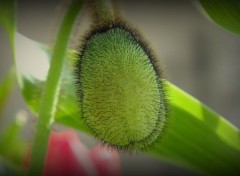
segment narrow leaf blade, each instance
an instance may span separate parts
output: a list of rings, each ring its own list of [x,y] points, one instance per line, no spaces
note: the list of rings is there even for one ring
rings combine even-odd
[[[0,0],[0,24],[3,26],[7,33],[9,38],[12,43],[14,42],[14,35],[16,28],[16,22],[15,17],[16,11],[15,13],[16,1],[14,0]]]
[[[157,157],[163,158],[168,161],[175,163],[206,174],[217,175],[231,174],[235,175],[240,172],[238,165],[240,161],[240,144],[239,129],[238,129],[227,121],[197,100],[170,83],[168,83],[168,87],[170,99],[170,114],[168,128],[160,141],[152,148],[147,152]]]
[[[7,98],[9,95],[12,89],[14,84],[13,84],[15,80],[15,73],[12,69],[10,72],[5,78],[1,83],[0,81],[0,113],[1,113],[6,102]]]

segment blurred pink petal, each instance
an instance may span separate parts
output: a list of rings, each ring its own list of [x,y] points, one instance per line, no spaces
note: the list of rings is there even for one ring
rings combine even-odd
[[[44,171],[44,176],[50,176],[54,175],[59,176],[75,176],[79,175],[84,176],[94,175],[101,176],[111,176],[109,175],[119,176],[121,175],[120,166],[120,161],[119,156],[117,152],[109,151],[103,148],[97,147],[91,150],[89,150],[80,142],[78,137],[75,132],[71,131],[65,131],[63,132],[54,132],[50,135],[49,142]]]
[[[64,176],[87,175],[84,169],[75,156],[75,155],[72,149],[71,144],[74,142],[78,144],[78,147],[80,151],[88,152],[87,151],[87,150],[80,142],[77,136],[74,132],[70,131],[67,131],[63,132],[54,132],[50,135],[49,142],[44,171],[44,176],[53,176],[51,175]]]
[[[98,174],[102,176],[119,176],[121,175],[120,164],[120,160],[119,156],[117,152],[113,150],[108,150],[98,146],[91,150],[90,155],[90,156],[95,164],[96,169],[98,170]]]

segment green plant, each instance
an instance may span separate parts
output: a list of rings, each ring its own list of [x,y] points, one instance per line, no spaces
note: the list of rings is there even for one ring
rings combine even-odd
[[[53,50],[35,42],[31,42],[31,46],[45,55],[50,62],[50,68],[48,74],[48,78],[41,80],[33,75],[24,75],[18,66],[18,56],[15,52],[15,36],[19,35],[16,30],[15,15],[15,1],[9,1],[1,0],[0,13],[0,22],[7,31],[11,44],[13,56],[15,60],[17,72],[17,76],[21,91],[28,105],[39,118],[32,156],[32,160],[29,174],[40,175],[42,171],[51,124],[55,121],[83,131],[89,134],[92,134],[80,116],[81,108],[77,105],[76,90],[74,86],[73,69],[76,58],[75,51],[71,51],[67,50],[67,44],[75,19],[79,12],[82,2],[83,1],[75,0],[66,13],[58,34]],[[238,164],[240,161],[240,140],[239,129],[211,110],[200,102],[170,83],[166,82],[166,89],[169,93],[169,109],[170,107],[169,117],[170,121],[166,132],[157,143],[143,152],[174,162],[209,175],[223,175],[227,173],[233,175],[239,175],[239,169]],[[232,6],[239,11],[239,3],[233,0],[232,5],[219,8],[214,6],[207,6],[206,4],[216,1],[201,2],[208,12],[218,11],[220,13],[215,13],[214,18],[223,19],[222,14],[231,11]],[[226,18],[234,21],[239,24],[239,16],[228,14]],[[98,14],[105,14],[103,19],[108,19],[109,10],[100,11],[105,8],[99,8]],[[239,25],[232,26],[228,25],[227,29],[231,28],[231,31],[239,31]],[[41,97],[41,101],[35,98],[36,96]],[[219,127],[214,126],[217,122]],[[67,52],[66,58],[64,57]]]

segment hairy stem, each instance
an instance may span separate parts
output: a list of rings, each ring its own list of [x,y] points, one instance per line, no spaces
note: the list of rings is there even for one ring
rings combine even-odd
[[[40,176],[42,175],[44,165],[48,142],[48,137],[50,133],[51,129],[51,125],[54,120],[55,110],[56,112],[56,107],[58,99],[60,79],[61,79],[61,74],[64,63],[68,43],[74,23],[77,16],[82,6],[82,0],[73,0],[70,5],[66,13],[59,29],[52,56],[51,61],[51,66],[49,70],[48,76],[42,98],[37,126],[33,147],[31,160],[30,167],[29,175]]]
[[[110,0],[94,0],[93,13],[93,18],[95,19],[95,23],[101,24],[99,23],[105,23],[110,21],[114,21],[115,19],[115,14],[113,6],[113,2]]]

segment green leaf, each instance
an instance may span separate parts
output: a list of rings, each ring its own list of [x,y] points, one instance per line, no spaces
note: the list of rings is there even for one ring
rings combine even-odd
[[[169,161],[201,172],[206,174],[215,175],[238,175],[240,171],[239,165],[240,161],[240,141],[239,130],[229,122],[222,117],[211,110],[200,102],[170,83],[168,85],[170,105],[170,121],[165,134],[162,138],[160,142],[153,147],[148,152],[156,157],[160,157]]]
[[[24,176],[25,174],[23,170],[21,169],[23,168],[18,168],[20,167],[8,161],[4,158],[3,159],[0,155],[0,165],[1,171],[0,169],[0,174],[6,176]]]
[[[17,165],[22,165],[23,160],[25,157],[26,147],[26,143],[22,141],[22,140],[20,137],[22,130],[26,123],[26,116],[25,112],[20,111],[17,115],[14,121],[9,124],[5,129],[4,131],[0,136],[0,155],[4,157],[5,160],[9,160],[8,161]]]
[[[52,50],[43,45],[29,39],[21,34],[17,33],[16,36],[15,47],[16,45],[16,67],[18,71],[18,81],[20,84],[20,88],[22,92],[24,98],[27,104],[31,110],[37,116],[39,112],[40,101],[44,87],[49,67],[49,63]],[[62,70],[62,75],[60,83],[60,91],[56,108],[55,121],[59,122],[66,125],[79,129],[84,129],[84,131],[88,131],[80,117],[80,108],[77,104],[77,100],[75,86],[72,86],[76,83],[73,77],[73,66],[75,58],[75,52],[69,51],[67,54],[66,62]],[[29,49],[32,51],[28,54]],[[23,63],[31,63],[28,65]]]
[[[15,12],[16,2],[15,0],[0,0],[0,23],[4,28],[5,29],[12,44],[14,43],[14,34],[16,30]]]
[[[226,29],[237,34],[240,34],[240,1],[238,0],[200,0],[201,5],[213,21],[215,21],[217,24]]]
[[[170,120],[167,129],[163,135],[161,140],[146,152],[154,156],[185,167],[209,174],[218,175],[229,173],[235,174],[240,172],[239,170],[238,163],[240,163],[240,143],[239,130],[222,117],[211,110],[200,102],[170,83],[167,83],[170,103]],[[73,69],[73,65],[75,58],[75,54],[73,51],[69,51],[67,60],[62,73],[63,76],[61,81],[59,99],[56,112],[56,121],[65,125],[76,128],[89,134],[91,134],[87,129],[80,115],[81,110],[77,103],[74,85]],[[21,78],[24,79],[22,90],[24,97],[27,103],[35,113],[38,113],[39,105],[39,101],[38,100],[41,95],[42,90],[45,80],[40,76],[34,76],[35,73],[28,72],[28,76],[21,74]],[[43,46],[31,41],[32,45],[34,45],[35,49],[42,53],[37,55],[46,57],[38,58],[47,60],[49,49],[44,48]],[[35,64],[31,64],[35,71],[40,70],[38,62]],[[26,46],[25,50],[30,48]],[[25,43],[22,39],[21,43]],[[44,71],[41,75],[45,75]],[[22,58],[17,58],[21,60]]]
[[[6,31],[8,35],[11,44],[11,48],[14,56],[14,36],[16,28],[15,13],[16,0],[0,0],[0,24]],[[5,102],[6,98],[12,87],[14,77],[13,70],[1,84],[0,82],[0,112],[2,107],[4,102]]]
[[[9,95],[9,94],[13,87],[13,84],[15,80],[15,73],[12,69],[10,72],[3,81],[0,82],[0,116],[1,114],[1,113],[6,102],[7,98]]]

